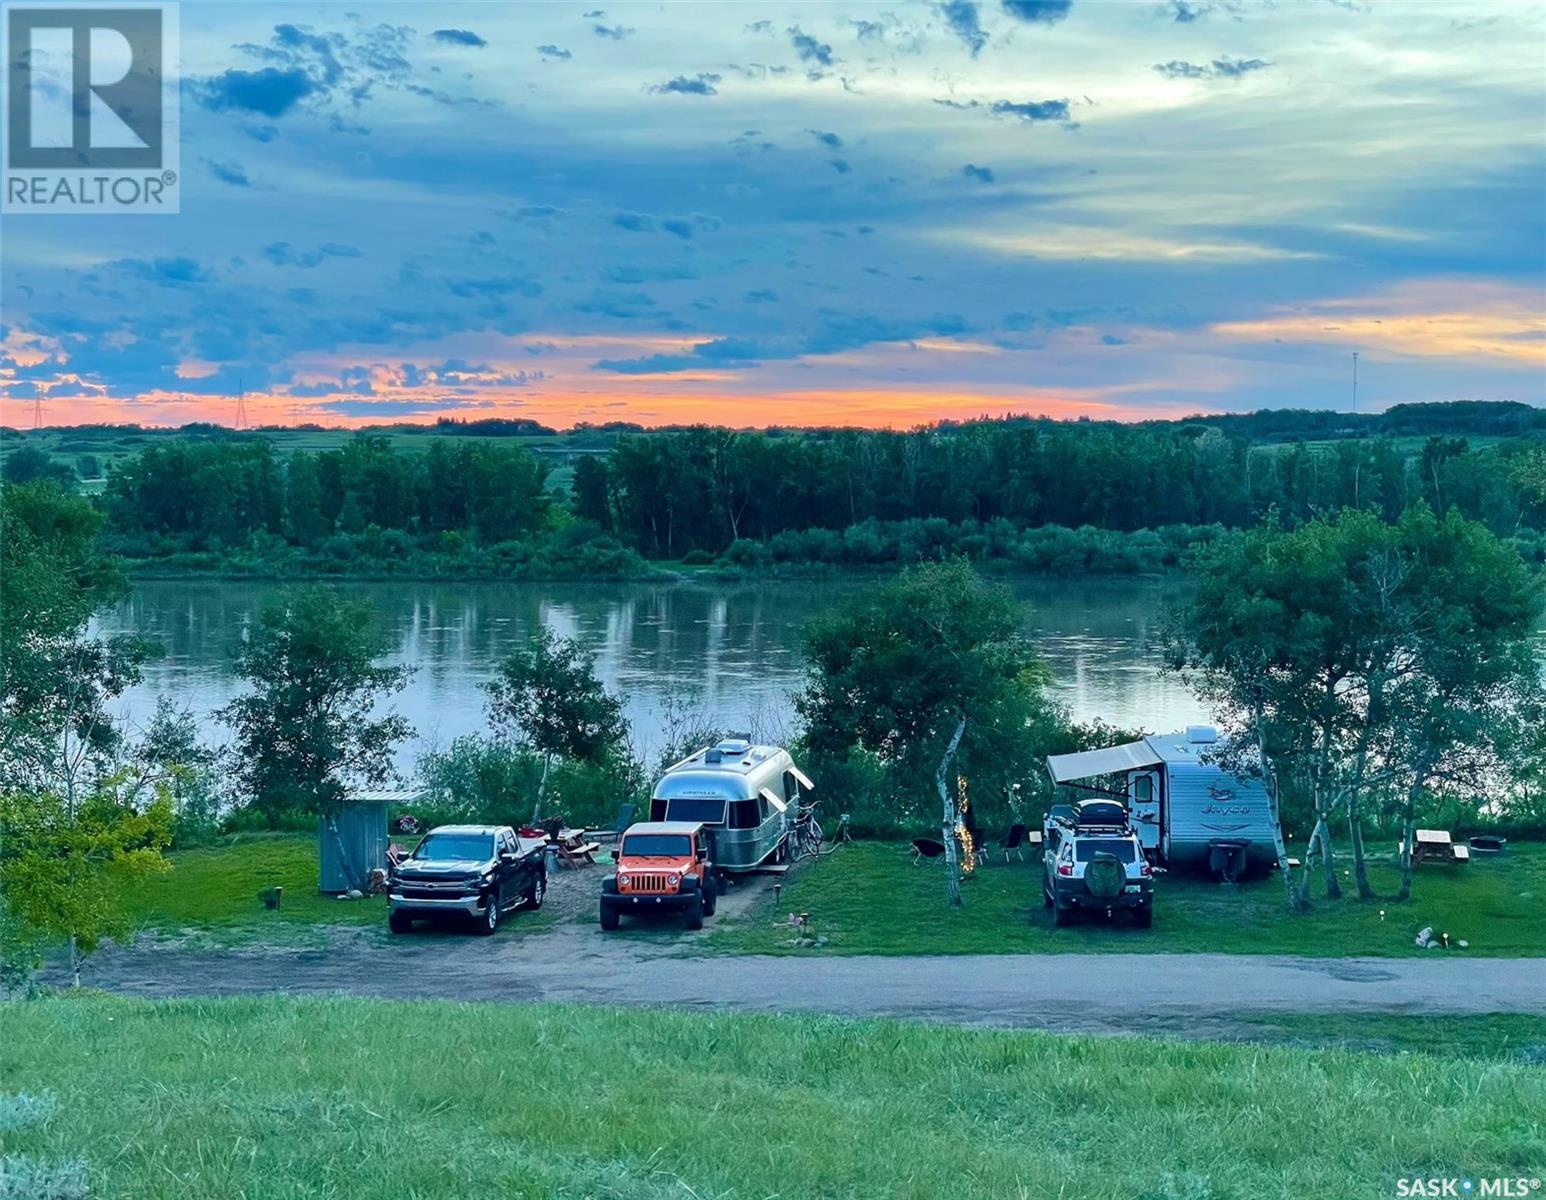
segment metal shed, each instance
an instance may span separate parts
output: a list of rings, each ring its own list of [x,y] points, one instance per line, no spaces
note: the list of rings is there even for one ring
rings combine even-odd
[[[326,894],[341,894],[366,880],[370,871],[387,865],[386,855],[388,844],[388,809],[390,805],[411,803],[421,799],[422,789],[361,792],[350,795],[341,806],[337,817],[338,838],[331,836],[325,817],[319,818],[318,847],[320,870],[319,891]]]

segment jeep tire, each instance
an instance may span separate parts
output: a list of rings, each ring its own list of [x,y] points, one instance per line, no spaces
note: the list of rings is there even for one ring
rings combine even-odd
[[[608,903],[604,896],[599,905],[599,920],[600,928],[604,931],[614,931],[619,927],[620,919],[620,913],[616,907]]]
[[[712,875],[705,875],[702,886],[702,903],[703,911],[706,916],[713,916],[717,910],[718,886]]]
[[[684,911],[684,925],[687,930],[692,931],[702,930],[704,923],[704,904],[703,897],[701,893],[695,895],[692,902]]]

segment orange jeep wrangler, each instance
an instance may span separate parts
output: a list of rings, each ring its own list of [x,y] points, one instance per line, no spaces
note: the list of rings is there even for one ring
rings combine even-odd
[[[704,917],[715,912],[718,891],[712,865],[708,860],[708,839],[700,822],[639,822],[622,834],[616,854],[617,873],[603,882],[598,916],[602,930],[616,930],[622,913],[682,912],[686,929],[701,930]]]

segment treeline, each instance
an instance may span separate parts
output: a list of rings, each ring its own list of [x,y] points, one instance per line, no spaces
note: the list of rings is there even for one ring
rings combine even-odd
[[[647,557],[676,558],[699,551],[717,555],[743,539],[766,543],[792,532],[847,529],[871,521],[939,520],[950,524],[1007,522],[1017,528],[1056,526],[1126,532],[1182,525],[1246,527],[1273,511],[1291,525],[1346,508],[1372,508],[1388,521],[1419,500],[1442,512],[1453,506],[1501,534],[1539,527],[1546,508],[1546,450],[1541,442],[1521,437],[1478,451],[1464,439],[1431,437],[1414,452],[1387,438],[1265,447],[1215,429],[1009,420],[899,433],[848,431],[790,437],[706,428],[622,439],[610,458],[586,458],[575,467],[575,512],[605,528],[616,528]]]
[[[444,577],[620,576],[647,573],[646,558],[748,571],[788,565],[881,566],[960,556],[1032,571],[1148,572],[1173,567],[1189,546],[1273,515],[1288,528],[1347,509],[1370,510],[1391,523],[1414,502],[1481,521],[1537,562],[1546,556],[1546,437],[1527,428],[1538,412],[1525,406],[1491,405],[1484,412],[1422,413],[1429,426],[1443,417],[1523,434],[1479,445],[1456,435],[1399,440],[1385,435],[1261,445],[1253,427],[1237,433],[1202,421],[1135,425],[1012,419],[949,424],[910,431],[739,432],[716,427],[616,436],[610,449],[580,441],[566,447],[573,474],[566,503],[549,485],[550,454],[537,454],[519,439],[428,436],[417,442],[362,432],[335,449],[282,451],[263,434],[220,434],[152,442],[109,468],[101,498],[108,549],[130,558],[190,570],[218,569],[261,574],[376,572]],[[9,460],[37,478],[52,477],[48,457],[21,449]],[[1379,418],[1396,429],[1418,420],[1395,409]],[[1328,414],[1291,414],[1313,433]],[[1275,417],[1254,413],[1229,425]]]

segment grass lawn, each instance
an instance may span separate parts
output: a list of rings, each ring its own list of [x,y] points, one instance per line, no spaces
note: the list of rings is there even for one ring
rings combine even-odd
[[[1239,1013],[1238,1020],[1260,1028],[1263,1038],[1276,1042],[1293,1042],[1350,1049],[1524,1062],[1546,1067],[1546,1016],[1519,1014],[1405,1016],[1388,1014],[1286,1013]]]
[[[771,896],[738,922],[725,922],[704,945],[715,952],[897,954],[1135,951],[1305,954],[1314,956],[1461,954],[1492,956],[1546,955],[1546,845],[1512,843],[1506,855],[1455,868],[1417,867],[1413,899],[1406,904],[1317,901],[1308,915],[1289,914],[1278,874],[1237,886],[1223,886],[1200,877],[1167,874],[1157,881],[1153,930],[1087,918],[1058,930],[1042,905],[1039,861],[982,867],[963,883],[963,908],[946,908],[942,867],[938,864],[910,865],[907,846],[862,842],[843,847],[789,877],[776,914]],[[809,912],[812,932],[829,940],[820,950],[790,948],[791,931],[776,922],[790,912]],[[1424,925],[1469,942],[1469,949],[1420,950],[1412,940]],[[1373,885],[1382,895],[1395,893],[1397,871],[1382,862],[1372,872]]]
[[[216,845],[171,853],[171,871],[139,881],[127,895],[127,903],[138,925],[166,934],[194,931],[201,941],[229,944],[258,940],[269,942],[307,941],[320,925],[370,925],[386,929],[387,905],[384,896],[349,901],[319,894],[316,836],[287,833],[249,833],[229,836]],[[527,932],[552,924],[550,913],[524,913],[519,921],[507,921],[498,936],[508,936],[516,927]],[[275,884],[285,889],[278,911],[265,910],[258,893]]]
[[[1546,1162],[1546,1073],[1517,1065],[1444,1058],[956,1029],[888,1022],[589,1008],[303,999],[148,1002],[87,995],[8,1004],[0,1050],[0,1090],[56,1097],[52,1119],[4,1137],[4,1152],[36,1167],[80,1159],[93,1197],[556,1198],[1000,1198],[1203,1200],[1216,1197],[1389,1197],[1403,1175],[1528,1176]]]

